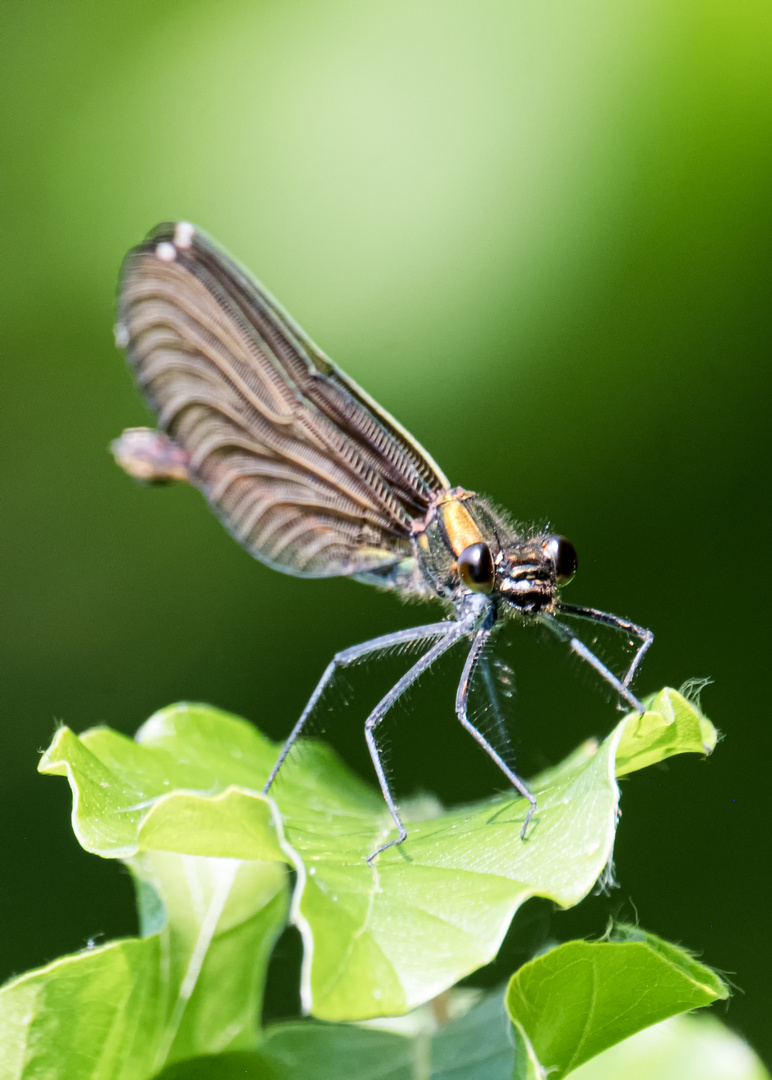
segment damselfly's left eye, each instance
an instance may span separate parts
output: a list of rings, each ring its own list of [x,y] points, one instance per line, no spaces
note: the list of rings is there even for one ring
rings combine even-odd
[[[555,580],[558,585],[565,585],[572,579],[578,569],[578,560],[575,548],[565,537],[557,535],[548,538],[544,543],[545,550],[552,562],[555,570]]]
[[[465,586],[475,592],[490,593],[493,589],[495,577],[495,569],[493,559],[488,545],[483,542],[478,542],[463,549],[458,557],[458,572]]]

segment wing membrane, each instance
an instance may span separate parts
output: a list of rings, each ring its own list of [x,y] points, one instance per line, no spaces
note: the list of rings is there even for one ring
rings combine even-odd
[[[315,346],[263,287],[203,233],[186,224],[158,226],[125,260],[122,272],[116,338],[126,350],[142,390],[161,426],[188,455],[190,480],[201,489],[228,530],[258,559],[284,572],[313,577],[359,574],[389,584],[388,566],[401,564],[400,583],[410,554],[410,522],[424,516],[432,493],[449,486],[446,477],[417,442]]]

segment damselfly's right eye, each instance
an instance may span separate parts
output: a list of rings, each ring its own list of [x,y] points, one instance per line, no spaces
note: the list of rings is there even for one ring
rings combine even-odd
[[[572,543],[562,536],[556,535],[548,538],[544,543],[544,547],[555,568],[555,580],[558,585],[565,585],[571,580],[577,571],[578,563],[577,553]]]
[[[493,559],[488,545],[483,542],[478,542],[463,549],[458,557],[458,572],[465,586],[475,592],[490,593],[493,589],[495,577],[495,569]]]

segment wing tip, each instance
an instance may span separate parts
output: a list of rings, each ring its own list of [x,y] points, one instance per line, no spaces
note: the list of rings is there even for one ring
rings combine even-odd
[[[170,262],[175,260],[179,251],[184,251],[192,248],[196,230],[194,225],[187,221],[180,221],[175,223],[166,223],[156,227],[147,237],[146,244],[152,246],[155,256],[162,261]]]

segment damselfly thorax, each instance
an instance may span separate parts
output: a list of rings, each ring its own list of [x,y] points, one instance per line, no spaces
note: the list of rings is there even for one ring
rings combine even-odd
[[[450,618],[382,636],[342,651],[331,660],[289,736],[263,790],[269,790],[289,752],[338,669],[404,644],[424,643],[425,651],[365,719],[365,738],[397,834],[368,856],[368,861],[407,837],[381,759],[377,729],[395,702],[444,652],[465,641],[468,648],[454,703],[458,720],[495,762],[523,800],[523,838],[536,808],[536,799],[468,715],[469,690],[476,670],[486,664],[485,646],[505,617],[545,626],[595,669],[627,704],[644,712],[629,685],[654,637],[650,631],[611,614],[562,602],[560,592],[577,570],[577,554],[569,541],[557,534],[525,532],[477,493],[453,486],[421,444],[316,347],[270,294],[202,231],[187,223],[160,225],[126,257],[120,282],[116,342],[127,354],[145,398],[158,416],[160,431],[131,428],[112,445],[118,463],[138,479],[153,481],[186,480],[200,489],[232,535],[259,560],[286,573],[310,577],[346,576],[416,598],[443,602]],[[593,654],[562,620],[566,617],[601,623],[639,642],[631,664],[621,680]]]

